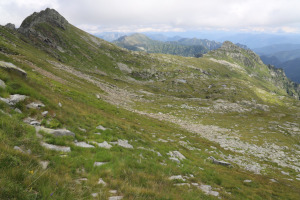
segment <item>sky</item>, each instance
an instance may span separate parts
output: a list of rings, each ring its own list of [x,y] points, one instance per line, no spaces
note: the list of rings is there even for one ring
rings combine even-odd
[[[25,18],[34,12],[38,12],[48,7],[55,9],[62,15],[72,24],[84,30],[93,34],[104,32],[182,32],[194,30],[223,31],[256,32],[265,32],[300,33],[300,0],[0,0],[0,14],[1,12],[0,24],[4,25],[9,22],[14,24],[18,27]]]

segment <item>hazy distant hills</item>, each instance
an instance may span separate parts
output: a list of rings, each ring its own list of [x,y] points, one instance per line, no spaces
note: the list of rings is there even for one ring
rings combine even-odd
[[[262,60],[265,64],[269,64],[273,65],[277,67],[283,68],[287,76],[292,80],[299,83],[300,81],[300,44],[277,44],[275,45],[265,46],[265,47],[254,49],[255,52],[260,55]]]
[[[202,55],[200,54],[206,53],[211,50],[219,48],[221,45],[221,43],[204,39],[188,38],[183,38],[176,41],[162,41],[154,40],[150,38],[143,34],[136,33],[129,36],[124,36],[113,42],[117,45],[124,48],[135,51],[144,51],[150,53],[159,53],[177,55],[192,57],[198,57]]]

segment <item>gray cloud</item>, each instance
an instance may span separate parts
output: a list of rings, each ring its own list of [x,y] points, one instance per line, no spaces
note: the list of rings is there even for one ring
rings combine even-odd
[[[263,31],[268,31],[300,32],[300,0],[198,0],[6,0],[6,2],[0,2],[0,11],[2,15],[0,23],[5,24],[8,22],[12,22],[19,26],[23,19],[34,11],[38,11],[47,7],[55,8],[73,24],[90,32],[95,33],[105,31],[141,31],[146,30],[151,31],[176,31],[209,29],[216,30]]]

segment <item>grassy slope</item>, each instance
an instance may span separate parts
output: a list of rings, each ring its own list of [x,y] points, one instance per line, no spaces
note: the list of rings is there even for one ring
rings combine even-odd
[[[56,60],[44,52],[20,40],[5,29],[1,28],[0,42],[7,54],[0,53],[1,60],[11,62],[29,72],[26,80],[1,70],[0,77],[8,85],[7,89],[0,91],[1,96],[18,93],[30,96],[26,102],[17,105],[24,113],[19,115],[3,103],[0,103],[1,109],[12,116],[0,112],[1,162],[0,198],[19,199],[90,199],[92,192],[100,192],[99,200],[109,197],[108,189],[115,189],[127,199],[215,199],[206,195],[195,187],[177,187],[167,178],[172,175],[194,175],[190,182],[204,183],[220,189],[221,197],[225,199],[299,199],[299,182],[285,180],[276,170],[266,176],[258,175],[245,171],[236,166],[229,168],[212,164],[207,158],[211,155],[218,157],[211,146],[217,145],[181,129],[177,125],[136,114],[95,98],[95,93],[101,93],[99,88],[84,80],[55,68],[46,60]],[[249,82],[256,87],[261,87],[255,80],[249,78],[206,59],[187,59],[173,56],[137,54],[121,49],[102,41],[97,45],[88,40],[80,38],[79,35],[88,35],[71,26],[66,32],[55,29],[66,42],[62,48],[68,51],[64,53],[50,48],[50,53],[70,66],[122,88],[128,87],[137,93],[140,89],[159,95],[154,97],[143,97],[156,102],[136,102],[135,108],[151,112],[173,112],[162,106],[173,101],[177,104],[185,103],[185,97],[193,97],[214,99],[223,98],[234,102],[243,99],[255,99],[260,102],[274,106],[271,114],[266,116],[262,112],[244,114],[251,124],[257,124],[257,115],[263,119],[262,124],[275,118],[276,112],[284,112],[289,120],[297,120],[293,113],[287,113],[286,107],[264,100],[249,86]],[[40,100],[47,106],[42,109],[50,112],[48,120],[55,121],[48,125],[54,128],[64,127],[75,132],[77,141],[114,141],[118,139],[127,139],[136,149],[130,150],[115,146],[110,150],[98,148],[90,150],[74,146],[71,138],[55,138],[45,135],[43,139],[49,143],[71,146],[72,152],[62,158],[60,153],[45,150],[40,145],[33,128],[21,122],[26,116],[34,116],[42,120],[41,111],[33,111],[25,108],[26,103],[34,100]],[[201,122],[208,124],[216,124],[224,127],[244,124],[243,120],[233,113],[209,114],[201,116]],[[146,73],[148,78],[133,77],[141,80],[142,84],[131,81],[117,68],[116,62],[123,62],[139,73]],[[188,158],[181,165],[177,165],[169,160],[166,153],[172,150],[178,150]],[[192,146],[199,148],[202,151],[191,151],[177,144],[181,140],[190,141]],[[188,65],[194,65],[198,68],[209,71],[211,75],[207,78],[201,78],[202,73],[197,70],[184,67]],[[54,75],[46,77],[38,71],[32,71],[32,65],[25,60]],[[95,127],[100,124],[109,128],[100,136],[93,134],[97,131]],[[183,77],[189,81],[189,87],[179,84],[175,85],[172,81]],[[33,152],[29,155],[19,153],[12,148],[16,145]],[[140,145],[160,152],[164,156],[158,157],[155,153],[137,149]],[[50,164],[47,170],[42,170],[37,161],[41,160],[49,160]],[[237,87],[236,93],[222,89],[221,84]],[[94,161],[106,161],[110,163],[98,168],[93,167]],[[86,183],[76,185],[75,180],[84,177],[89,178]],[[97,181],[101,177],[109,184],[105,187],[99,186]],[[282,141],[289,144],[297,142],[283,135]],[[157,138],[170,139],[175,141],[167,143],[156,142]],[[95,65],[108,76],[94,73]],[[278,178],[279,183],[270,183],[269,178]],[[286,98],[290,105],[298,105],[292,99]],[[246,133],[247,125],[240,128],[241,134]],[[198,79],[188,78],[192,74],[200,75]],[[246,179],[251,179],[253,183],[242,183]],[[87,133],[80,131],[78,127],[85,128]],[[210,90],[206,88],[212,84],[216,86]],[[75,172],[84,167],[85,172]],[[45,32],[51,28],[44,25]],[[271,85],[266,91],[273,91]],[[159,164],[165,160],[166,166]],[[180,139],[179,134],[187,138]],[[15,43],[16,47],[12,46],[11,42]],[[184,97],[179,100],[174,97]],[[56,105],[62,103],[62,108]],[[185,116],[190,115],[186,110]],[[55,113],[57,117],[50,117]],[[280,140],[282,136],[277,133]]]

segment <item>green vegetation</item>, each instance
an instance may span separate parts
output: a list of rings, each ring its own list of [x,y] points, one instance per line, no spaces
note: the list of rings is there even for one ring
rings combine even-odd
[[[286,89],[297,95],[297,85],[291,87],[280,73],[273,76],[273,70],[262,64],[249,51],[237,49],[238,57],[222,52],[212,52],[202,58],[187,58],[178,56],[127,51],[90,35],[69,24],[65,30],[46,22],[37,24],[33,28],[52,43],[46,42],[34,33],[24,35],[0,26],[0,60],[13,63],[27,72],[27,79],[0,68],[0,79],[6,83],[6,89],[0,88],[0,97],[7,98],[13,94],[22,94],[29,97],[12,107],[0,100],[0,199],[107,199],[111,196],[119,195],[127,199],[229,199],[300,199],[300,182],[297,178],[298,173],[295,169],[299,160],[299,139],[300,102],[287,93]],[[68,136],[56,137],[44,131],[37,132],[34,127],[22,121],[28,117],[34,118],[47,128],[65,128],[75,133],[75,137]],[[71,152],[52,151],[41,146],[41,142],[56,145],[70,147]],[[191,183],[212,186],[212,190],[219,193],[219,197],[207,194]],[[178,163],[170,160],[169,151],[178,151],[187,158]],[[210,156],[232,163],[231,167],[214,164],[209,158]],[[32,102],[42,102],[46,106],[39,109],[29,109],[26,105]],[[112,144],[120,140],[128,140],[133,149]],[[272,152],[277,145],[284,154],[279,160],[285,163],[275,162],[277,151]],[[95,148],[83,148],[75,145],[75,141],[88,143]],[[100,148],[96,143],[111,142],[112,149]],[[225,141],[237,141],[226,147],[218,138],[228,136]],[[260,174],[254,173],[247,166],[261,166]],[[169,180],[170,176],[184,175],[186,180]],[[44,169],[40,162],[49,160],[49,165]],[[101,166],[95,167],[94,162],[108,162]],[[106,182],[105,186],[97,183],[100,177]],[[176,186],[177,183],[187,183],[191,185]],[[117,194],[111,194],[109,190],[117,190]],[[254,148],[243,149],[247,144]],[[45,111],[49,111],[45,117],[41,114]],[[96,129],[100,125],[107,130]],[[91,193],[97,193],[97,197],[92,197]],[[21,109],[22,113],[18,113],[15,108]],[[23,152],[18,151],[15,147],[21,148]]]

